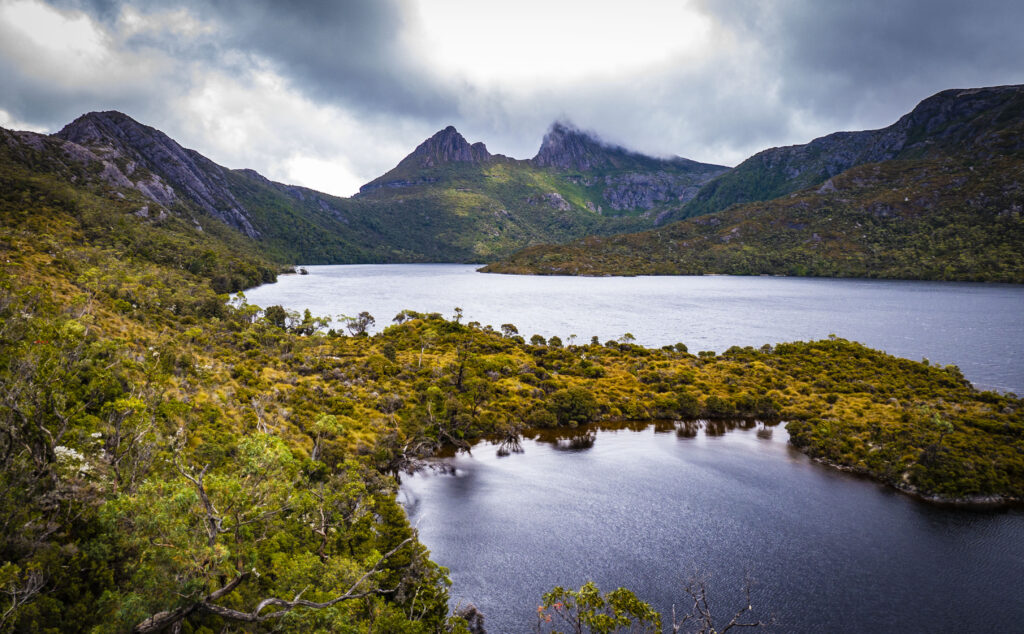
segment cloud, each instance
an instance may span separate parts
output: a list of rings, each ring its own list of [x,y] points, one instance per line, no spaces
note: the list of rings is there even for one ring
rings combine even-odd
[[[812,0],[638,1],[628,6],[608,0],[551,3],[531,0],[505,5],[464,0],[306,0],[284,3],[271,0],[51,0],[0,0],[0,121],[54,130],[88,109],[119,109],[231,167],[252,167],[272,178],[346,194],[388,169],[431,133],[452,123],[471,141],[485,141],[491,151],[522,158],[534,155],[550,122],[566,118],[622,146],[657,155],[677,154],[702,161],[733,164],[768,146],[805,142],[838,129],[860,129],[886,126],[930,94],[948,88],[1024,82],[1024,39],[1016,32],[1024,20],[1024,4],[1015,1],[869,0],[853,3],[825,3]]]
[[[780,0],[770,4],[746,0],[729,3],[706,2],[707,10],[741,37],[757,41],[765,54],[760,70],[779,78],[779,97],[785,105],[826,125],[845,124],[862,127],[877,127],[889,124],[921,100],[940,90],[1024,82],[1024,38],[1020,38],[1019,25],[1024,24],[1024,4],[1012,0],[965,2],[958,0],[866,0],[848,3],[826,3],[813,0]]]

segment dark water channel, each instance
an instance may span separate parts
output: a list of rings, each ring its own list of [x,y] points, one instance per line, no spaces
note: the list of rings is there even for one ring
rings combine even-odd
[[[929,505],[865,480],[818,465],[789,447],[784,427],[700,428],[666,424],[635,429],[587,430],[582,438],[540,436],[523,442],[524,453],[499,457],[494,445],[480,444],[471,453],[443,460],[455,473],[429,472],[405,478],[400,497],[435,561],[451,569],[454,602],[474,602],[487,616],[488,632],[531,632],[541,595],[555,585],[577,587],[591,579],[606,591],[624,585],[668,616],[673,603],[684,607],[683,584],[695,574],[707,580],[712,606],[721,616],[741,605],[744,575],[753,577],[752,599],[761,616],[775,615],[774,632],[1024,632],[1024,510],[978,511]]]

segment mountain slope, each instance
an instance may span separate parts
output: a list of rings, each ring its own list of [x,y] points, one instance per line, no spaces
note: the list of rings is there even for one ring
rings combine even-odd
[[[856,165],[899,159],[973,155],[986,156],[993,152],[1020,152],[1023,142],[1019,135],[1008,134],[1024,114],[1024,86],[1003,86],[965,90],[946,90],[926,99],[891,126],[878,130],[855,132],[839,132],[814,140],[808,144],[768,149],[749,158],[730,172],[707,184],[687,205],[666,219],[675,220],[719,211],[737,203],[768,200],[818,184]]]
[[[679,157],[665,159],[646,156],[621,147],[605,143],[593,135],[579,130],[566,123],[556,122],[548,131],[537,154],[530,162],[536,166],[556,169],[564,180],[585,187],[593,207],[603,211],[606,206],[609,214],[644,212],[659,208],[658,220],[670,212],[673,206],[692,200],[704,183],[728,171],[727,167],[702,163]]]
[[[1024,87],[1013,86],[937,93],[886,130],[831,135],[807,145],[764,151],[705,187],[690,205],[701,204],[755,182],[777,194],[809,181],[815,184],[768,201],[742,204],[642,233],[589,239],[560,247],[534,247],[484,269],[493,272],[602,275],[732,273],[973,280],[1024,282],[1024,230],[1021,214],[1024,204]],[[819,183],[820,176],[869,157],[890,159],[854,165]]]
[[[588,275],[641,275],[762,274],[990,281],[1024,283],[1024,178],[1024,161],[1002,156],[989,162],[985,171],[961,162],[936,160],[892,161],[855,167],[828,181],[826,185],[767,202],[733,206],[726,211],[701,216],[642,233],[589,238],[569,244],[529,248],[481,270],[489,272]]]

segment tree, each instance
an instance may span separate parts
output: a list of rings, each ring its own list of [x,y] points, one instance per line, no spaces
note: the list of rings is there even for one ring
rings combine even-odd
[[[505,337],[511,338],[513,336],[518,334],[519,332],[517,328],[514,324],[509,323],[505,323],[500,326],[501,331]]]
[[[753,621],[751,616],[745,621],[741,620],[744,616],[753,612],[750,595],[751,580],[747,578],[744,585],[746,605],[739,608],[728,622],[720,630],[715,627],[715,621],[707,595],[706,585],[704,581],[694,578],[685,586],[685,591],[693,602],[691,610],[680,619],[676,620],[675,609],[673,605],[673,614],[672,633],[676,634],[682,631],[683,626],[691,622],[697,629],[685,630],[698,634],[723,634],[734,628],[758,628],[772,625],[773,619],[765,622],[758,619]]]
[[[642,601],[630,590],[622,587],[603,595],[593,582],[587,582],[578,590],[567,590],[558,586],[543,596],[543,603],[537,607],[537,621],[535,631],[542,634],[612,634],[622,632],[662,633],[662,617],[647,603]],[[754,618],[750,597],[751,582],[748,577],[744,585],[746,601],[721,628],[717,628],[704,581],[692,578],[684,589],[692,605],[690,611],[678,618],[673,604],[671,630],[673,634],[684,632],[695,634],[724,634],[734,628],[757,628],[769,626],[773,621],[764,621]]]
[[[264,320],[268,323],[281,329],[286,327],[287,312],[281,305],[273,305],[264,310]]]
[[[368,311],[362,311],[355,317],[341,316],[341,319],[352,336],[366,336],[369,328],[375,324],[375,319]]]
[[[593,582],[587,582],[578,590],[567,590],[558,586],[543,596],[543,603],[538,606],[536,632],[543,633],[561,634],[562,630],[555,628],[564,627],[572,634],[611,634],[622,631],[661,633],[661,616],[649,604],[639,600],[630,590],[621,587],[603,595]]]
[[[556,417],[560,425],[565,425],[573,423],[584,423],[590,420],[597,413],[598,405],[594,395],[586,388],[575,386],[569,388],[558,390],[551,395],[549,402],[549,408]]]
[[[537,346],[543,346],[547,344],[546,339],[542,336],[538,334],[533,334],[530,340],[530,344]]]
[[[118,598],[120,622],[109,624],[112,629],[152,633],[176,627],[185,620],[219,619],[223,622],[250,623],[275,622],[287,617],[292,625],[308,620],[309,629],[336,629],[352,617],[348,609],[334,609],[341,604],[374,596],[407,597],[417,601],[436,618],[444,618],[445,579],[427,559],[426,550],[417,544],[390,496],[388,485],[356,463],[346,463],[341,471],[324,479],[303,466],[278,437],[257,433],[240,441],[233,463],[225,467],[187,465],[173,458],[173,476],[149,480],[134,494],[121,495],[104,506],[103,517],[120,536],[122,549],[132,557],[130,578]]]

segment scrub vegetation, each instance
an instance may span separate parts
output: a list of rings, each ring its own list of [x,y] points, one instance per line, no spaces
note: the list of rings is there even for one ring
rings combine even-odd
[[[445,445],[464,446],[486,434],[514,443],[527,428],[570,428],[590,421],[717,420],[757,419],[787,422],[794,444],[823,461],[862,472],[903,489],[939,499],[1024,499],[1024,408],[1017,397],[974,390],[956,369],[895,358],[842,339],[691,354],[683,344],[653,350],[632,344],[630,336],[602,343],[520,335],[514,324],[493,327],[413,310],[375,319],[387,327],[371,336],[372,314],[338,320],[248,304],[237,289],[274,279],[278,268],[213,220],[201,232],[175,216],[140,218],[137,200],[110,196],[10,164],[0,171],[0,585],[0,631],[210,631],[273,628],[283,631],[466,632],[467,620],[449,614],[447,573],[431,561],[394,497],[398,478]]]

